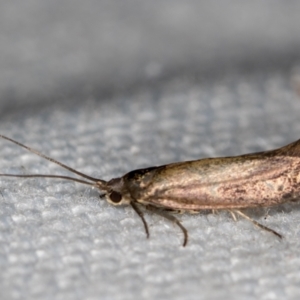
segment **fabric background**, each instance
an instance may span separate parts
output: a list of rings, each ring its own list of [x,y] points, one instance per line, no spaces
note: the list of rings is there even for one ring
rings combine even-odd
[[[134,169],[180,161],[209,157],[235,155],[280,147],[299,138],[300,127],[299,116],[300,108],[299,87],[300,35],[299,2],[259,1],[244,2],[229,0],[218,2],[190,1],[79,1],[31,1],[2,1],[0,5],[0,77],[0,132],[43,152],[82,172],[108,180]],[[298,205],[286,205],[271,209],[247,211],[249,215],[284,235],[283,241],[240,218],[236,223],[227,212],[177,216],[189,231],[189,244],[183,249],[181,232],[175,225],[155,215],[146,214],[151,236],[146,240],[142,222],[130,207],[115,208],[99,198],[99,192],[83,185],[57,180],[0,178],[0,299],[225,299],[300,299],[300,213]],[[0,140],[0,172],[20,174],[40,173],[70,175],[66,171],[6,141]]]

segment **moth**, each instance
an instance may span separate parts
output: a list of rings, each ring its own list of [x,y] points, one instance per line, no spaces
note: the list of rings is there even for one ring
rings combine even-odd
[[[236,214],[252,222],[257,226],[276,235],[281,238],[281,234],[259,223],[240,210],[246,208],[269,207],[292,201],[297,201],[300,197],[300,140],[278,149],[268,151],[229,157],[211,158],[181,162],[135,170],[131,171],[120,177],[107,181],[89,176],[78,171],[19,142],[0,134],[1,138],[20,146],[41,157],[58,165],[86,180],[73,177],[58,175],[31,174],[27,175],[0,174],[0,176],[27,178],[39,177],[46,178],[55,178],[74,181],[95,187],[104,193],[100,197],[105,197],[108,203],[116,206],[123,205],[130,205],[141,219],[143,223],[147,238],[149,237],[149,229],[143,213],[144,209],[161,216],[175,223],[183,231],[183,247],[188,243],[188,231],[172,213],[179,212],[195,213],[204,210],[228,210],[236,220]]]

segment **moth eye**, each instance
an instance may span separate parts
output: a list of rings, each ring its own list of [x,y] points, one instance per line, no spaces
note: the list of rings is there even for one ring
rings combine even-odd
[[[115,203],[119,203],[122,199],[122,195],[120,193],[113,191],[109,196],[111,201]]]

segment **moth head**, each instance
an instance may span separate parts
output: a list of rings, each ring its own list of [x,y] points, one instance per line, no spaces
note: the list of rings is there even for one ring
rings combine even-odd
[[[106,185],[105,198],[107,202],[111,204],[116,206],[119,205],[128,205],[130,202],[130,196],[129,198],[127,194],[124,185],[123,178],[114,178],[109,181],[108,181]]]

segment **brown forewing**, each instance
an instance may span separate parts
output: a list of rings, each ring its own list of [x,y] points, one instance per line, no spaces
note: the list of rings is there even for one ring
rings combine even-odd
[[[290,149],[292,144],[283,148],[272,151],[235,157],[211,158],[172,164],[154,168],[133,171],[124,176],[127,182],[127,187],[133,199],[141,203],[177,210],[191,210],[238,208],[276,205],[297,198],[300,194],[299,176],[300,158],[295,155],[288,155],[284,149]]]

